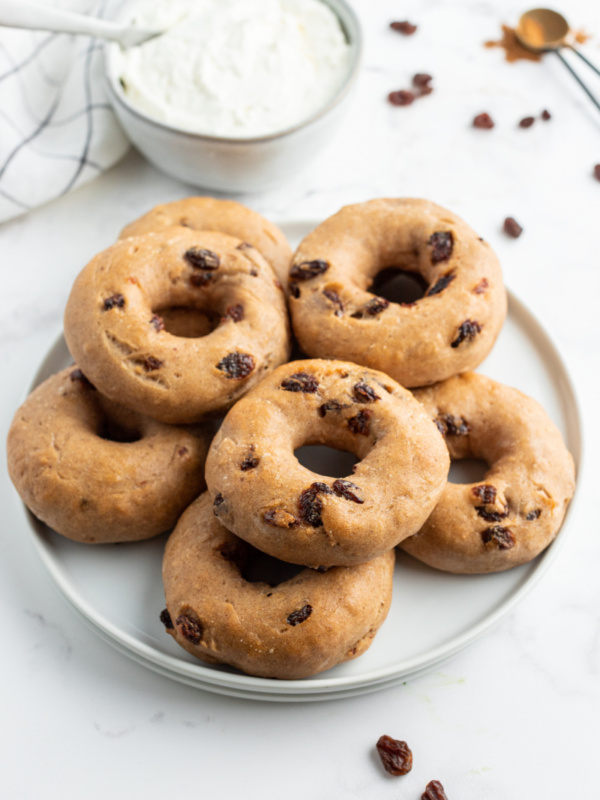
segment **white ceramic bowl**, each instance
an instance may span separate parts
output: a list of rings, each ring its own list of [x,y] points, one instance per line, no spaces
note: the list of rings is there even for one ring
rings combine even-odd
[[[354,12],[345,0],[323,0],[338,17],[351,47],[350,66],[345,81],[326,106],[300,123],[275,134],[244,139],[220,137],[191,133],[156,120],[134,106],[127,97],[120,83],[115,63],[116,44],[105,45],[105,70],[109,100],[126,134],[137,149],[151,162],[161,170],[178,179],[197,186],[224,192],[251,192],[263,190],[284,182],[290,175],[301,171],[315,154],[332,139],[341,121],[357,76],[361,57],[362,39],[360,24]],[[109,10],[110,16],[122,16],[123,4]]]

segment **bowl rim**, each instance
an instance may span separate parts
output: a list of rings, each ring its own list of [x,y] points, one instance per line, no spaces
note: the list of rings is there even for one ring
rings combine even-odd
[[[211,143],[216,143],[237,146],[266,143],[287,137],[302,129],[310,126],[325,116],[342,102],[357,79],[362,58],[364,38],[360,21],[356,13],[346,0],[318,0],[330,8],[336,16],[351,47],[351,61],[347,74],[338,89],[325,105],[305,119],[291,126],[271,134],[248,137],[227,137],[194,132],[167,123],[147,114],[130,102],[121,86],[113,64],[114,59],[113,54],[118,46],[115,42],[107,42],[103,45],[104,75],[108,97],[112,105],[119,105],[132,115],[158,129],[179,137]],[[346,20],[341,17],[337,7],[343,10]]]

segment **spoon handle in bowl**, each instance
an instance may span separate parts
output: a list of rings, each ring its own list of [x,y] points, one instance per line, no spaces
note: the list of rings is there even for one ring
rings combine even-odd
[[[564,57],[558,49],[553,51],[579,84],[586,93],[595,106],[600,110],[600,104],[597,99]]]

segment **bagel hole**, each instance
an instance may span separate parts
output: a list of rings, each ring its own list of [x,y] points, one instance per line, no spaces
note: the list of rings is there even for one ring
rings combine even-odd
[[[301,572],[305,567],[282,561],[262,552],[250,545],[247,545],[247,552],[240,571],[244,580],[250,583],[267,583],[271,588],[290,580]]]
[[[448,482],[456,484],[462,484],[479,483],[483,481],[490,467],[485,460],[474,458],[465,458],[461,459],[452,460],[448,477]]]
[[[428,287],[427,281],[417,272],[411,272],[394,267],[388,267],[378,273],[369,289],[371,293],[386,299],[391,303],[404,304],[413,303],[424,297]]]
[[[106,417],[102,422],[97,436],[105,440],[121,443],[133,443],[141,440],[142,436],[140,432],[134,428],[125,426],[110,418]]]
[[[354,466],[361,460],[352,453],[324,445],[304,445],[294,451],[294,455],[302,466],[324,477],[342,478],[352,474]]]
[[[218,314],[189,306],[175,306],[155,309],[154,313],[162,318],[165,330],[172,335],[182,338],[200,338],[208,335],[218,326],[220,318]]]

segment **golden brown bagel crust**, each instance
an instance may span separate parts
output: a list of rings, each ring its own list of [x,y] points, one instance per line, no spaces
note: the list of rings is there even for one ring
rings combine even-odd
[[[427,385],[477,366],[492,348],[506,315],[506,296],[499,263],[490,246],[457,216],[424,199],[379,199],[345,207],[320,225],[302,241],[295,254],[290,272],[290,306],[294,331],[303,350],[310,356],[346,359],[385,372],[404,386],[413,387]],[[405,306],[379,298],[368,292],[378,272],[393,267],[420,274],[429,287],[424,298]]]
[[[149,538],[172,528],[181,513],[205,487],[203,471],[211,431],[204,426],[187,429],[168,426],[123,408],[101,396],[74,365],[49,378],[36,388],[16,413],[8,435],[8,468],[12,480],[23,501],[37,517],[61,534],[76,541],[91,543],[132,541]],[[137,441],[114,441],[105,439],[117,425],[120,438],[140,437]]]
[[[437,502],[443,488],[449,468],[449,458],[442,437],[413,395],[382,373],[345,362],[320,360],[290,362],[274,371],[229,411],[210,448],[206,469],[207,485],[215,504],[215,514],[226,527],[262,551],[286,561],[313,567],[357,564],[376,557],[419,529]],[[306,444],[324,444],[355,454],[360,460],[350,477],[339,480],[310,471],[298,462],[293,451]]]
[[[505,570],[531,560],[552,542],[558,532],[575,485],[574,464],[559,431],[539,404],[519,391],[475,373],[466,373],[431,387],[415,391],[415,396],[442,430],[452,459],[479,458],[487,461],[489,468],[481,482],[474,484],[448,483],[436,507],[418,534],[401,543],[402,549],[433,567],[454,573],[487,573]]]
[[[166,628],[179,644],[196,657],[210,663],[226,663],[253,675],[269,678],[298,679],[327,670],[338,663],[357,657],[367,649],[387,614],[391,602],[394,559],[393,552],[388,552],[369,562],[354,567],[335,567],[325,573],[304,569],[294,577],[273,587],[263,582],[248,582],[242,575],[249,547],[222,526],[214,516],[210,495],[204,494],[185,512],[167,543],[163,563],[163,576],[167,607],[174,628]]]
[[[289,268],[292,252],[286,237],[280,229],[258,213],[235,201],[217,199],[210,197],[190,197],[181,200],[157,206],[147,213],[124,228],[119,238],[126,238],[160,230],[166,227],[180,225],[197,230],[215,231],[227,234],[247,242],[255,247],[271,265],[283,286],[287,286]]]
[[[225,234],[200,232],[180,227],[121,240],[94,258],[77,277],[65,310],[65,335],[70,351],[92,383],[108,397],[162,421],[176,424],[197,422],[207,415],[226,409],[268,371],[286,360],[289,354],[289,327],[284,296],[268,264],[255,249]],[[181,338],[165,329],[160,310],[184,306],[206,312],[216,320],[215,330],[200,338]]]

